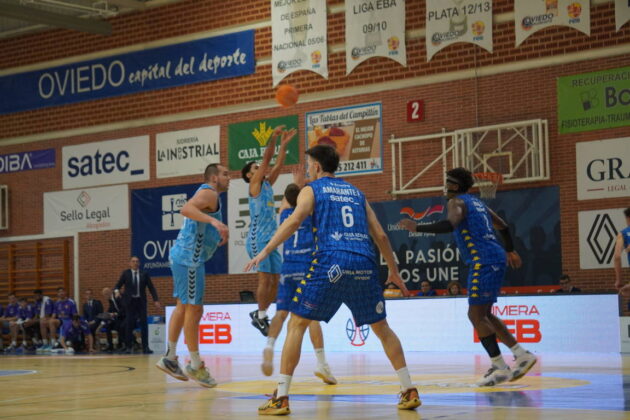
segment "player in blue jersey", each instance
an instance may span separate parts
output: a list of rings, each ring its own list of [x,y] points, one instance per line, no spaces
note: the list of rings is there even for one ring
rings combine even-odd
[[[339,164],[339,155],[331,146],[318,145],[306,151],[311,182],[300,191],[294,213],[284,221],[266,247],[244,267],[248,270],[256,266],[281,244],[292,236],[307,217],[311,214],[314,233],[315,251],[307,274],[294,295],[290,307],[291,317],[281,359],[280,380],[272,398],[259,408],[259,414],[282,415],[290,413],[288,395],[293,373],[299,361],[303,336],[311,321],[329,321],[343,302],[351,309],[357,327],[368,323],[381,342],[386,354],[397,373],[401,383],[401,397],[398,404],[398,409],[413,409],[420,405],[417,389],[412,385],[403,350],[399,340],[387,323],[383,291],[378,278],[378,270],[373,240],[376,244],[387,264],[389,271],[388,281],[397,285],[405,296],[409,296],[409,292],[400,277],[391,246],[387,237],[362,192],[352,185],[334,176]]]
[[[71,322],[65,323],[62,326],[60,334],[60,342],[62,347],[66,354],[72,354],[83,351],[85,348],[85,341],[88,340],[87,348],[90,353],[94,353],[94,340],[88,325],[87,321],[81,319],[81,318],[77,313],[72,316]]]
[[[2,313],[2,318],[0,324],[0,330],[6,328],[12,330],[12,325],[18,320],[19,312],[19,306],[17,298],[15,293],[9,293],[8,296],[9,302]],[[12,337],[11,345],[5,349],[6,352],[10,352],[14,351],[17,347],[16,338]],[[0,334],[0,340],[2,335]]]
[[[476,197],[467,193],[474,183],[471,172],[463,168],[455,168],[447,172],[446,187],[445,191],[448,199],[447,212],[447,219],[431,224],[416,224],[412,219],[403,219],[398,223],[411,232],[446,233],[453,232],[459,250],[469,267],[468,281],[467,285],[469,306],[468,316],[478,334],[481,342],[491,359],[493,365],[479,382],[477,386],[493,386],[509,380],[513,381],[519,379],[527,373],[536,362],[536,357],[520,346],[501,320],[492,313],[492,306],[497,300],[507,265],[513,268],[521,267],[521,259],[514,249],[513,242],[506,223]],[[497,341],[497,336],[515,355],[515,364],[511,371],[501,354]],[[495,234],[495,228],[501,235],[505,248],[498,241]]]
[[[292,300],[305,277],[310,266],[314,249],[314,238],[311,217],[307,217],[291,237],[283,243],[283,258],[282,271],[276,301],[276,312],[271,322],[267,339],[267,344],[263,351],[263,362],[260,368],[267,377],[273,373],[273,356],[275,342],[289,313],[290,305]],[[328,384],[333,385],[337,383],[325,358],[323,335],[319,321],[312,321],[309,325],[309,334],[317,359],[317,367],[314,374]],[[304,184],[304,167],[300,164],[294,171],[294,182],[286,187],[283,200],[280,209],[280,223],[284,222],[293,212],[297,203],[297,198],[301,188]]]
[[[284,126],[278,126],[274,130],[267,144],[261,164],[250,162],[242,168],[242,176],[245,182],[249,184],[248,191],[249,208],[251,221],[246,242],[246,248],[250,258],[255,257],[266,245],[277,229],[276,214],[272,187],[278,177],[286,155],[286,148],[289,142],[297,133],[297,129],[284,130]],[[257,267],[258,275],[258,285],[256,295],[259,309],[250,313],[253,326],[261,331],[264,336],[268,336],[269,322],[266,311],[270,304],[275,302],[282,261],[279,252],[274,251]],[[281,135],[280,145],[275,165],[271,169],[268,175],[266,174],[275,151],[276,138]]]
[[[615,279],[615,287],[619,290],[621,294],[626,296],[630,295],[630,282],[622,287],[622,272],[621,257],[624,250],[627,254],[628,261],[630,265],[630,206],[623,211],[626,219],[627,227],[623,229],[618,233],[616,243],[614,257]]]
[[[77,307],[73,299],[67,297],[66,290],[62,287],[58,287],[57,292],[58,300],[54,303],[52,316],[49,322],[49,329],[51,337],[51,345],[53,348],[60,347],[60,343],[56,342],[57,329],[64,324],[68,324],[72,321],[72,316],[78,313]]]
[[[203,300],[205,285],[205,262],[213,256],[217,248],[228,241],[228,228],[223,222],[222,218],[219,194],[228,191],[230,177],[226,167],[216,164],[210,164],[204,171],[204,182],[181,209],[181,213],[185,218],[175,243],[171,248],[169,257],[174,283],[173,297],[178,301],[170,319],[168,335],[168,349],[166,355],[159,360],[156,367],[175,378],[184,381],[191,379],[208,388],[218,385],[205,366],[199,355],[199,323],[203,313]],[[177,360],[176,348],[182,329],[189,352],[191,361],[182,372]]]

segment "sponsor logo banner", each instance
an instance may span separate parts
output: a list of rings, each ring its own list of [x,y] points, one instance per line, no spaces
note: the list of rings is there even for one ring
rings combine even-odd
[[[317,111],[306,113],[306,149],[319,144],[326,144],[335,147],[340,156],[339,170],[335,173],[339,176],[346,176],[373,173],[382,173],[382,157],[383,153],[382,130],[382,103],[367,104]]]
[[[325,0],[271,0],[272,31],[272,64],[273,86],[277,85],[285,77],[298,70],[310,70],[328,79],[327,50],[327,9]]]
[[[618,32],[624,24],[630,20],[630,2],[627,0],[615,0],[615,16],[616,28]]]
[[[44,193],[44,232],[48,233],[64,231],[75,232],[84,232],[105,230],[128,229],[129,225],[129,212],[128,189],[127,185],[114,186],[79,190],[63,191]]]
[[[583,211],[578,213],[579,233],[580,263],[580,269],[598,269],[613,268],[613,259],[617,237],[618,233],[627,226],[622,207],[615,209],[610,209],[590,211]],[[622,256],[622,267],[628,267],[628,260]]]
[[[576,143],[576,155],[577,189],[578,200],[597,199],[615,197],[627,197],[630,193],[630,137],[614,139]]]
[[[132,221],[131,244],[132,254],[140,257],[142,268],[154,277],[172,276],[168,259],[170,250],[176,239],[185,217],[180,212],[185,203],[194,195],[201,184],[184,185],[145,189],[132,190]],[[206,274],[223,274],[227,272],[227,247],[223,246],[217,249],[213,257],[205,263]],[[223,221],[227,220],[228,197],[226,193],[220,194]]]
[[[156,178],[163,178],[188,175],[198,175],[203,173],[208,164],[220,163],[220,126],[212,126],[157,134],[156,139]]]
[[[515,0],[514,12],[515,16],[516,46],[519,46],[527,37],[540,30],[553,25],[564,26],[576,29],[590,36],[590,1],[586,0],[579,1],[569,0],[546,0],[542,1],[520,0]]]
[[[492,0],[483,1],[473,0],[454,0],[450,1],[436,0],[427,0],[426,19],[426,37],[427,61],[430,61],[433,56],[442,49],[456,42],[465,42],[475,44],[491,52],[493,48],[492,31]]]
[[[347,0],[345,4],[346,50],[346,74],[350,73],[354,68],[367,59],[374,57],[386,57],[406,66],[405,17],[406,0]]]
[[[232,179],[230,182],[230,193],[228,197],[228,205],[231,210],[228,221],[229,233],[229,253],[230,257],[229,266],[229,274],[238,274],[243,273],[243,268],[250,259],[246,250],[246,241],[251,219],[250,217],[248,195],[248,185],[241,179]],[[293,177],[289,174],[280,174],[273,186],[275,206],[277,212],[281,203],[286,186],[293,182]],[[282,248],[278,248],[279,252],[282,252]]]
[[[52,168],[56,166],[56,154],[55,149],[47,149],[43,150],[22,152],[0,155],[0,174],[18,172],[29,170]]]
[[[246,164],[252,161],[258,161],[262,159],[267,144],[270,139],[275,127],[284,125],[286,130],[294,129],[299,130],[298,119],[297,115],[283,117],[266,119],[228,125],[228,168],[231,170],[236,170],[240,171]],[[285,163],[287,165],[295,164],[299,163],[299,147],[298,142],[295,138],[287,145]],[[280,146],[280,139],[276,139],[276,150],[271,164],[275,163],[275,159]],[[296,139],[299,135],[299,131],[296,137]]]
[[[620,329],[618,295],[563,295],[559,296],[501,296],[492,311],[504,321],[519,342],[526,344],[527,348],[535,352],[620,352]],[[466,298],[423,298],[422,301],[411,299],[387,301],[385,307],[389,324],[396,326],[396,333],[404,344],[406,351],[480,351],[481,347],[468,320],[468,303]],[[263,347],[264,339],[252,325],[248,313],[256,308],[256,304],[234,304],[230,305],[205,305],[200,327],[200,352],[252,352],[252,343],[259,343]],[[343,304],[329,323],[321,323],[327,351],[382,351],[382,345],[369,326],[357,327],[348,308]],[[409,322],[410,319],[437,319],[441,321],[424,323],[419,333],[417,323]],[[276,348],[281,348],[286,336],[285,327],[276,342]],[[302,352],[312,352],[313,348],[309,340],[303,340]],[[166,307],[167,329],[174,307]],[[178,351],[187,351],[182,336],[178,344]]]
[[[50,68],[0,77],[0,97],[9,99],[0,102],[0,114],[16,112],[153,90],[252,74],[255,70],[254,53],[254,30],[240,32],[177,44],[148,49]]]
[[[630,125],[630,67],[614,69],[559,78],[557,83],[558,111],[558,122],[559,132],[563,134],[586,131],[626,126]]]
[[[131,138],[82,144],[74,146],[67,146],[62,148],[62,176],[64,189],[79,188],[89,186],[125,183],[148,180],[150,175],[149,170],[149,136],[141,136]]]
[[[397,223],[404,218],[410,218],[420,224],[429,224],[446,218],[446,200],[442,197],[434,197],[370,203],[376,215],[388,236],[397,259],[402,279],[410,290],[419,289],[420,281],[428,280],[434,288],[445,289],[449,281],[456,280],[465,288],[467,280],[467,268],[460,255],[452,234],[411,233],[399,227]],[[559,195],[557,186],[510,191],[498,192],[496,197],[487,204],[509,224],[515,247],[523,261],[523,266],[517,270],[507,269],[504,286],[556,285],[562,271],[560,241]],[[387,279],[387,266],[381,257],[380,279]],[[535,211],[526,209],[530,208],[533,202],[536,206]]]

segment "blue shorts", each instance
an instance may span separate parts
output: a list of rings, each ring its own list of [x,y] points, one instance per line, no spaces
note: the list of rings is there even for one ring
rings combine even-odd
[[[306,272],[310,266],[310,264],[300,263],[287,263],[285,262],[282,267],[282,272],[279,283],[276,300],[276,310],[289,311],[291,301],[295,294],[299,281],[300,283],[304,279]]]
[[[280,253],[277,249],[270,253],[268,257],[261,261],[257,268],[257,272],[276,274],[281,274],[282,260]],[[250,246],[247,246],[246,249],[250,258],[253,258],[258,254],[253,252]],[[264,244],[256,249],[262,250],[266,244]]]
[[[297,315],[308,319],[328,322],[344,302],[350,310],[357,326],[375,323],[386,318],[385,304],[383,296],[383,290],[378,280],[378,268],[373,260],[365,256],[349,252],[338,252],[316,253],[304,280],[299,282],[289,310]]]
[[[483,264],[474,264],[470,266],[467,282],[468,298],[469,305],[479,305],[495,303],[500,292],[506,269],[505,263],[481,265]]]
[[[171,269],[173,276],[174,287],[173,290],[173,297],[177,298],[184,304],[202,305],[205,287],[205,265],[201,265],[197,267],[190,267],[178,264],[171,261]]]

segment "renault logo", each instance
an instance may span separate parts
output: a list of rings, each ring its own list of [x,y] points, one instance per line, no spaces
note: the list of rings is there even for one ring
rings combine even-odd
[[[597,215],[591,227],[587,238],[587,242],[592,252],[599,264],[608,264],[611,262],[614,252],[615,239],[618,232],[608,213]]]

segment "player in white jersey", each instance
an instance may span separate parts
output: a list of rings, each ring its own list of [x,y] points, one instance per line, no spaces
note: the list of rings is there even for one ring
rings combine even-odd
[[[173,296],[177,298],[177,304],[170,320],[168,335],[168,349],[166,355],[159,360],[156,367],[177,379],[184,380],[192,379],[204,387],[213,387],[218,384],[210,375],[199,355],[199,323],[203,313],[203,299],[205,284],[205,262],[213,256],[218,246],[225,244],[228,239],[228,228],[222,220],[219,194],[228,190],[230,177],[226,167],[216,164],[210,164],[206,169],[204,175],[205,183],[201,185],[193,196],[181,209],[181,214],[185,217],[184,222],[169,256],[174,283],[174,291]],[[182,328],[191,360],[184,373],[177,362],[176,348]]]
[[[249,184],[248,195],[251,222],[246,243],[247,252],[251,258],[255,257],[266,245],[277,229],[276,214],[272,187],[278,177],[286,155],[286,147],[297,133],[297,129],[285,130],[282,125],[275,128],[268,142],[260,166],[255,162],[250,162],[242,168],[242,176],[245,182]],[[279,252],[274,251],[257,267],[258,275],[258,285],[256,294],[258,305],[258,311],[251,312],[252,325],[261,331],[264,336],[268,336],[269,322],[266,311],[270,304],[275,302],[282,262]],[[276,138],[281,135],[280,145],[275,165],[270,169],[268,176],[266,174],[275,151]]]

